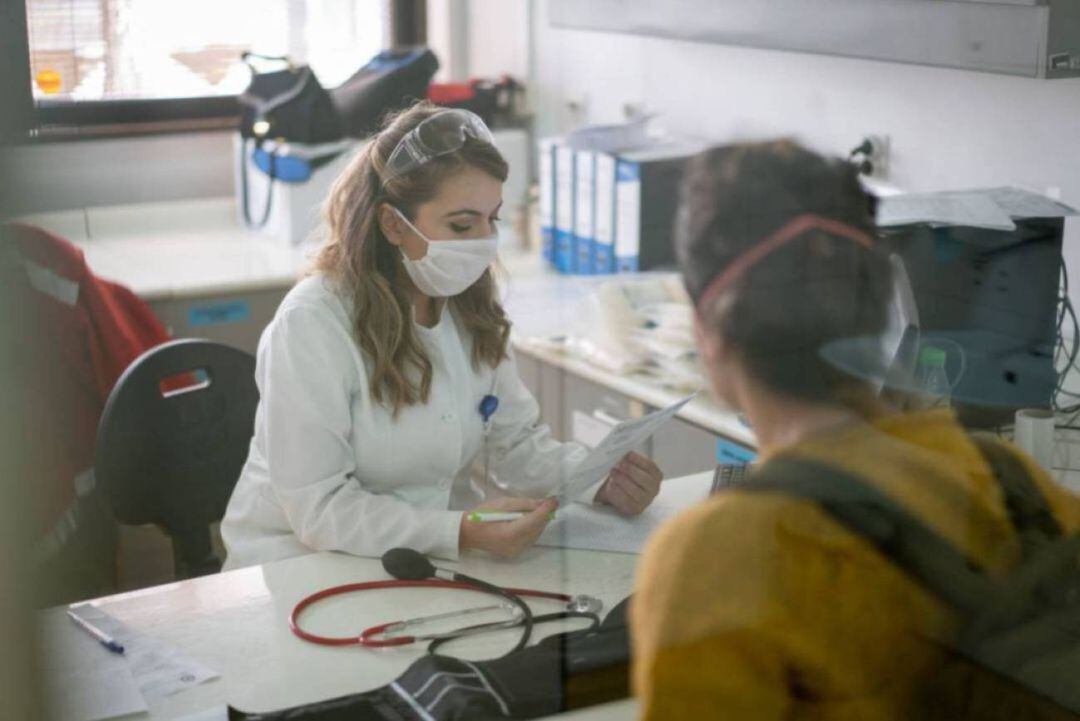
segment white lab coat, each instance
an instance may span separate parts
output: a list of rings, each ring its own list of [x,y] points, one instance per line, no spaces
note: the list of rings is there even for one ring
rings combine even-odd
[[[369,396],[369,361],[353,340],[348,302],[320,275],[303,279],[286,297],[259,341],[256,376],[260,397],[249,455],[220,527],[228,553],[225,568],[231,569],[321,550],[332,550],[377,557],[389,548],[403,546],[444,558],[457,559],[461,511],[482,501],[484,491],[472,481],[471,465],[483,448],[483,427],[477,406],[488,392],[499,398],[489,438],[490,467],[497,486],[496,493],[540,498],[552,493],[587,452],[581,444],[556,442],[539,419],[538,404],[520,380],[513,357],[493,369],[483,364],[475,371],[471,361],[472,340],[448,305],[434,328],[414,325],[434,367],[429,402],[402,408],[397,417]],[[599,483],[581,497],[592,499]]]

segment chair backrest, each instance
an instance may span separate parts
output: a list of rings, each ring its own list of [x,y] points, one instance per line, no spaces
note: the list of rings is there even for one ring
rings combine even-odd
[[[159,523],[172,538],[178,578],[219,571],[221,561],[214,556],[209,534],[209,524],[221,519],[246,458],[253,430],[258,394],[254,379],[255,359],[249,354],[214,341],[187,339],[165,343],[144,353],[127,368],[112,390],[100,419],[94,473],[105,491],[117,520],[126,524]]]

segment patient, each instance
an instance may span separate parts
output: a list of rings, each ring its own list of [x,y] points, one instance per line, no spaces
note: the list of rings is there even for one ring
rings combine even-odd
[[[686,285],[697,306],[698,346],[717,400],[747,415],[761,445],[758,473],[784,459],[813,459],[843,470],[879,490],[983,567],[1001,573],[1018,563],[1019,545],[990,466],[947,407],[899,413],[885,406],[870,382],[846,374],[824,361],[820,349],[841,340],[876,336],[885,327],[891,279],[887,258],[874,234],[870,203],[848,163],[823,158],[789,141],[717,147],[694,159],[684,188],[677,243]],[[1016,707],[986,692],[1004,684],[975,685],[974,676],[957,676],[954,699],[940,688],[947,657],[928,637],[949,637],[957,621],[951,609],[862,538],[835,521],[817,503],[782,493],[744,490],[726,490],[669,522],[653,538],[642,559],[631,614],[634,655],[633,680],[645,719],[858,719],[985,718],[987,708],[1012,716]],[[1073,533],[1080,524],[1080,504],[1028,458],[1017,456],[1048,502],[1059,525]]]

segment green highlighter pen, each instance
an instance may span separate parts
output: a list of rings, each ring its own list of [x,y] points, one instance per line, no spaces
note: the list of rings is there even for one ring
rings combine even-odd
[[[467,520],[477,522],[490,522],[509,521],[516,520],[526,515],[526,512],[507,512],[485,511],[473,511],[468,514]],[[555,516],[555,512],[551,511],[548,516],[549,520],[554,520]]]

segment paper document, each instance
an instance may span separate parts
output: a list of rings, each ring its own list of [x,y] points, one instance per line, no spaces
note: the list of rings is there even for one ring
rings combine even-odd
[[[189,657],[181,651],[140,633],[93,605],[85,604],[72,609],[81,617],[115,639],[125,647],[124,659],[139,690],[147,702],[152,702],[212,679],[217,678],[220,674]]]
[[[1044,218],[1078,216],[1076,209],[1043,195],[1015,187],[1007,187],[989,188],[983,192],[990,198],[1005,212],[1013,218]]]
[[[1016,228],[1008,213],[992,199],[983,193],[917,193],[883,197],[878,200],[877,225],[885,227],[921,223],[964,226],[1010,231]]]
[[[91,667],[43,674],[46,717],[51,721],[100,721],[149,710],[147,704],[139,691],[129,668],[119,657],[108,657],[108,652],[102,650],[101,663]]]
[[[207,709],[180,717],[175,721],[229,721],[229,713],[228,706],[223,705]]]
[[[666,521],[680,512],[707,498],[710,492],[713,472],[709,471],[701,474],[664,481],[658,496],[648,508],[637,516],[625,517],[609,507],[588,505],[577,503],[561,508],[537,541],[537,545],[625,553],[640,553],[651,534]]]
[[[1076,209],[1041,194],[1010,186],[935,193],[916,193],[879,197],[877,225],[891,226],[920,223],[968,226],[1002,230],[1015,230],[1013,219],[1070,217],[1078,214]]]
[[[640,418],[628,420],[615,425],[610,431],[573,470],[565,482],[559,498],[561,504],[575,500],[591,486],[604,479],[615,464],[635,447],[645,440],[670,419],[695,396],[691,395],[668,407],[646,415]]]

